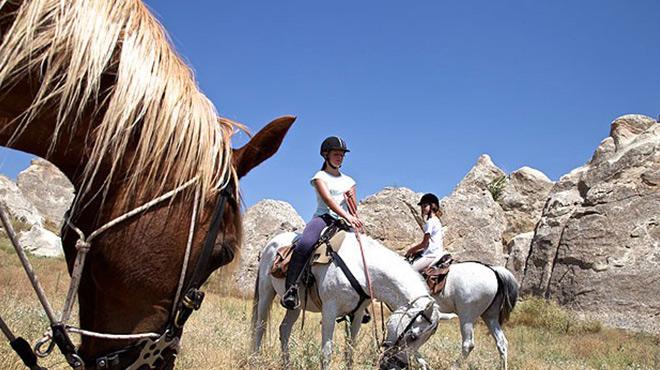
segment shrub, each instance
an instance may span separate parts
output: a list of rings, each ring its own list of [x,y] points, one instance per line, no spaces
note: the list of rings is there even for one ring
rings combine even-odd
[[[487,187],[492,196],[495,201],[497,201],[501,195],[503,190],[506,185],[508,181],[507,177],[505,176],[500,176],[494,180],[490,183],[489,183]]]

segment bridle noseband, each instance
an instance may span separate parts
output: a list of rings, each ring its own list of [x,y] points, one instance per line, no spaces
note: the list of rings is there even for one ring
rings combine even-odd
[[[418,307],[415,305],[420,299],[425,298],[430,299],[429,305],[434,305],[435,302],[431,296],[421,296],[405,305],[401,310],[402,317],[399,321],[399,325],[404,317],[408,317],[410,312],[413,311],[409,321],[404,329],[397,337],[395,341],[387,341],[385,338],[381,346],[384,350],[382,356],[386,364],[393,364],[401,368],[405,368],[409,365],[395,356],[407,347],[410,343],[415,341],[421,336],[430,331],[435,331],[438,325],[437,319],[434,323],[432,317],[428,317],[425,312],[427,307]],[[429,327],[419,333],[412,333],[413,326],[420,317],[429,323]]]

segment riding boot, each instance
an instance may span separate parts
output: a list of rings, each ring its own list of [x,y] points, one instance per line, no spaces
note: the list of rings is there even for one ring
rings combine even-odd
[[[300,304],[298,294],[298,284],[300,276],[305,264],[305,256],[300,256],[295,247],[294,249],[292,257],[288,267],[285,283],[285,292],[281,300],[281,304],[284,308],[292,310],[298,308]]]

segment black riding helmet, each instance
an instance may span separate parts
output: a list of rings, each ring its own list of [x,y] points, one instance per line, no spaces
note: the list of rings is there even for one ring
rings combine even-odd
[[[434,204],[439,206],[439,200],[437,196],[431,193],[427,193],[422,196],[418,204],[418,205],[429,204]]]
[[[350,152],[344,140],[337,136],[330,136],[325,139],[322,143],[320,151],[321,156],[325,157],[326,153],[332,150],[340,150],[346,152]]]

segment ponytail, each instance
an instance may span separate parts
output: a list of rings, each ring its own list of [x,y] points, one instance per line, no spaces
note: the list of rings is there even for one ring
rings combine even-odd
[[[435,204],[436,203],[432,203],[430,204],[429,205],[429,210],[427,216],[426,214],[426,219],[428,220],[434,215],[439,218],[443,215],[443,212],[440,210],[439,205]]]

